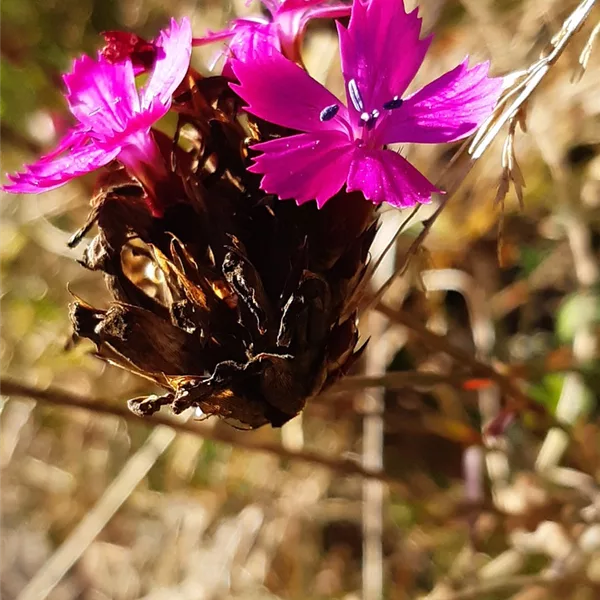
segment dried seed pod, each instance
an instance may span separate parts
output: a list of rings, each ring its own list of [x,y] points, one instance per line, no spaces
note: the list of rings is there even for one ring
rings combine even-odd
[[[158,140],[163,152],[168,153],[180,184],[162,191],[167,208],[161,217],[149,214],[141,188],[119,171],[105,176],[94,199],[91,221],[97,223],[98,233],[85,250],[84,266],[103,272],[114,301],[106,310],[96,309],[77,299],[71,310],[75,338],[84,337],[94,341],[99,357],[150,379],[167,391],[164,396],[130,400],[130,409],[147,416],[168,404],[176,413],[192,407],[254,429],[265,424],[280,426],[300,412],[308,399],[346,372],[359,354],[355,307],[364,278],[369,250],[376,229],[375,208],[358,193],[341,192],[319,210],[314,202],[300,206],[270,197],[258,188],[258,177],[246,171],[249,151],[245,142],[248,134],[237,117],[238,100],[221,77],[203,79],[194,74],[187,88],[175,98],[174,105],[180,116],[175,141],[161,134]],[[250,123],[254,135],[264,137],[285,133],[257,121]]]

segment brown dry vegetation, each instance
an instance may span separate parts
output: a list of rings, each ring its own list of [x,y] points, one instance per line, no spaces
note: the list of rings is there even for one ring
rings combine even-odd
[[[126,399],[156,391],[146,381],[95,360],[86,344],[67,351],[69,290],[99,306],[108,299],[101,277],[82,268],[65,243],[87,216],[90,179],[38,197],[3,196],[1,232],[2,288],[2,366],[5,377],[1,413],[2,525],[1,593],[5,598],[193,600],[208,599],[425,598],[429,600],[595,598],[600,594],[600,369],[598,361],[600,299],[600,50],[593,48],[584,73],[579,60],[600,18],[596,5],[576,32],[568,16],[595,3],[570,0],[425,0],[420,7],[427,29],[437,32],[434,46],[415,84],[430,80],[469,54],[477,61],[490,58],[494,75],[510,75],[511,85],[491,124],[510,116],[478,160],[478,141],[460,154],[458,145],[408,148],[410,160],[452,192],[440,212],[436,203],[415,215],[380,262],[379,258],[408,215],[385,209],[374,248],[372,284],[362,310],[361,333],[370,343],[360,368],[324,395],[310,400],[304,412],[279,430],[238,431],[219,421],[173,420],[166,412],[144,421],[126,411]],[[231,8],[219,2],[79,2],[47,3],[3,1],[2,169],[13,170],[49,143],[48,111],[60,111],[57,73],[68,68],[69,56],[94,48],[96,31],[125,27],[150,36],[168,14],[192,16],[195,33],[218,28],[230,17],[257,9],[238,2]],[[342,90],[333,28],[323,24],[311,28],[304,53],[308,70],[338,93]],[[506,182],[520,180],[507,141],[514,135],[514,151],[525,183],[522,208],[512,185],[505,198]],[[520,107],[512,103],[537,73],[543,75]],[[217,48],[203,48],[193,55],[200,70]]]

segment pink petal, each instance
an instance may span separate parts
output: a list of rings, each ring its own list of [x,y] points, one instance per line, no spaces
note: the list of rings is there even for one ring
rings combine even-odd
[[[465,137],[474,131],[491,113],[498,100],[502,87],[502,78],[487,78],[489,63],[482,63],[468,70],[468,60],[462,63],[426,86],[405,101],[400,108],[389,111],[381,128],[383,143],[441,143],[454,141]]]
[[[118,160],[127,168],[128,172],[135,176],[148,189],[153,188],[153,183],[159,180],[166,179],[168,176],[164,159],[152,133],[150,130],[141,130],[126,138],[121,149],[118,156]]]
[[[351,4],[327,4],[322,0],[287,0],[274,15],[274,23],[278,30],[282,52],[287,58],[301,63],[300,49],[305,29],[311,19],[322,18],[332,19],[349,16],[351,12]]]
[[[51,160],[64,152],[72,151],[86,144],[89,140],[88,131],[79,125],[77,125],[67,132],[67,134],[60,140],[55,148],[37,161],[39,163]]]
[[[420,67],[431,42],[431,37],[420,40],[421,19],[417,16],[417,9],[407,15],[402,0],[354,0],[351,17],[348,29],[337,23],[343,74],[347,87],[350,80],[354,80],[362,97],[365,111],[370,112],[374,109],[381,111],[382,105],[394,97],[402,95],[416,74]]]
[[[278,53],[266,57],[262,56],[249,63],[233,60],[232,67],[239,84],[230,84],[231,88],[248,104],[246,110],[258,117],[281,126],[301,131],[318,131],[329,130],[348,131],[347,120],[347,109],[337,98],[303,69]],[[324,122],[320,121],[320,114],[323,109],[334,104],[340,106],[337,115],[330,120]]]
[[[237,19],[233,21],[228,29],[218,32],[210,32],[201,38],[195,38],[191,41],[193,46],[203,45],[217,41],[229,39],[224,50],[217,55],[210,66],[212,70],[221,57],[225,56],[226,60],[223,66],[222,75],[230,79],[235,79],[231,66],[232,59],[237,59],[246,62],[254,61],[262,55],[269,55],[281,50],[277,29],[272,23],[261,18],[255,19]]]
[[[280,48],[279,39],[276,28],[272,23],[258,22],[247,20],[240,20],[235,27],[234,34],[227,46],[226,53],[229,59],[235,59],[245,62],[250,62],[277,53]]]
[[[57,188],[74,178],[95,170],[111,162],[119,152],[119,147],[109,152],[92,145],[86,145],[64,156],[50,160],[44,159],[27,167],[25,172],[8,176],[12,183],[3,187],[2,190],[14,193],[32,193],[36,194]]]
[[[139,111],[139,96],[136,88],[132,64],[129,59],[121,63],[111,64],[101,57],[97,62],[86,55],[74,61],[72,73],[63,76],[68,92],[66,97],[71,111],[83,126],[102,136],[109,137],[116,131],[122,131],[126,128],[131,115]]]
[[[190,64],[192,41],[191,25],[188,18],[183,18],[179,25],[175,19],[171,19],[170,27],[162,31],[156,41],[157,55],[154,69],[142,93],[142,110],[146,110],[152,103],[157,102],[163,105],[167,110],[170,106],[173,94],[187,73]]]
[[[355,149],[349,169],[347,184],[348,191],[361,191],[366,199],[376,204],[384,202],[398,208],[410,207],[418,203],[430,203],[431,194],[440,191],[406,160],[398,154],[390,150],[367,149],[363,147]]]
[[[256,29],[260,29],[263,27],[271,27],[272,23],[260,16],[255,18],[237,19],[232,20],[227,28],[223,30],[215,32],[210,31],[205,35],[199,38],[192,38],[192,46],[201,46],[220,41],[229,39],[239,33],[242,36],[249,35]]]
[[[275,15],[278,10],[284,5],[286,4],[286,0],[260,0],[261,2],[270,13],[271,15]],[[247,7],[251,2],[251,0],[247,0],[246,5]]]
[[[274,7],[273,4],[278,4],[271,2],[265,2],[265,0],[261,0],[263,4],[267,6],[272,14],[284,11],[295,10],[300,10],[315,6],[321,4],[325,3],[325,0],[282,0],[279,5]],[[271,8],[267,5],[270,4]],[[275,10],[273,11],[273,7]]]
[[[343,8],[344,10],[344,14],[338,16],[346,16],[350,15],[352,7],[351,3],[331,2],[327,0],[283,0],[279,1],[275,0],[261,0],[262,4],[266,6],[272,14],[293,10],[297,11],[302,10],[306,11],[322,5],[323,10]]]
[[[305,20],[311,19],[323,18],[331,19],[342,18],[350,16],[352,9],[351,4],[336,3],[319,6],[319,4],[324,4],[323,0],[317,0],[319,1],[304,3],[308,5],[305,14]]]
[[[197,38],[192,38],[192,46],[195,47],[207,45],[215,42],[225,40],[231,38],[234,34],[234,23],[239,20],[234,20],[231,27],[226,29],[215,32],[209,31],[204,36]]]
[[[253,148],[263,153],[254,159],[254,164],[248,169],[252,172],[264,174],[260,188],[269,193],[275,194],[281,199],[295,199],[298,205],[314,199],[320,207],[340,190],[346,179],[353,149],[346,135],[335,131],[324,131],[296,135],[257,144]]]

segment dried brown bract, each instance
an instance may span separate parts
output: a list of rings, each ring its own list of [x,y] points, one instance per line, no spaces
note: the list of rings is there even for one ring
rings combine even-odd
[[[323,389],[347,371],[359,354],[355,307],[364,277],[369,248],[376,230],[375,208],[358,194],[340,193],[319,210],[313,202],[300,206],[268,196],[258,188],[258,178],[245,170],[248,159],[247,131],[262,139],[284,133],[255,120],[246,129],[238,118],[238,100],[221,77],[205,78],[193,74],[176,96],[174,106],[180,117],[174,141],[164,134],[159,141],[172,166],[173,176],[168,188],[161,191],[166,209],[160,218],[150,215],[140,186],[121,171],[112,172],[101,182],[86,230],[96,223],[99,231],[85,250],[83,265],[103,272],[114,300],[107,309],[97,309],[78,299],[70,309],[75,338],[88,338],[96,344],[98,357],[148,378],[166,390],[164,395],[131,400],[129,407],[139,415],[150,415],[167,404],[177,413],[194,406],[205,415],[219,415],[245,427],[280,426],[303,410],[307,398]]]

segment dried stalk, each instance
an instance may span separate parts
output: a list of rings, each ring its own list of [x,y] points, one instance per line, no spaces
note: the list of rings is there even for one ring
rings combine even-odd
[[[473,160],[479,159],[495,138],[503,126],[510,120],[516,117],[518,112],[528,100],[552,67],[560,57],[574,34],[580,29],[591,12],[596,0],[583,0],[564,22],[560,30],[552,39],[545,55],[524,71],[514,73],[506,78],[515,81],[507,89],[494,112],[480,128],[467,150]]]
[[[154,415],[151,420],[146,421],[120,406],[112,406],[103,399],[90,399],[52,388],[42,389],[5,378],[0,378],[0,387],[3,395],[32,398],[50,404],[91,411],[120,418],[150,427],[164,425],[175,431],[194,434],[204,439],[223,443],[247,450],[275,455],[286,460],[292,460],[319,465],[348,476],[354,475],[388,483],[407,497],[413,497],[410,488],[385,474],[382,470],[364,468],[353,460],[331,458],[318,453],[307,451],[298,452],[287,449],[278,444],[255,441],[247,435],[239,435],[233,428],[211,429],[204,423],[188,423],[177,421],[159,414]]]
[[[412,333],[420,338],[422,342],[431,348],[445,353],[470,370],[473,375],[486,378],[496,383],[507,399],[507,403],[517,410],[530,409],[540,412],[540,407],[524,393],[512,379],[501,373],[491,366],[479,360],[471,354],[448,343],[447,339],[430,331],[424,326],[415,321],[413,317],[401,310],[393,309],[381,301],[377,306],[377,310],[386,315],[391,321],[407,327]]]
[[[380,600],[383,596],[383,518],[384,486],[380,480],[364,480],[362,488],[363,497],[362,512],[363,540],[362,589],[364,600]],[[383,388],[377,388],[364,395],[364,405],[362,457],[362,467],[371,471],[383,471],[383,415],[384,409]],[[367,356],[367,375],[385,372],[386,353],[383,347],[387,340],[383,334],[387,320],[381,315],[373,313],[369,320],[373,325],[372,331],[378,342],[370,347]]]
[[[383,553],[384,486],[381,481],[365,480],[362,486],[363,501],[362,506],[362,531],[363,535],[362,572],[362,599],[367,600],[380,600],[383,596],[384,577],[383,568]],[[384,388],[377,388],[363,395],[363,421],[362,464],[364,468],[372,470],[383,470],[383,450],[384,428],[383,416],[385,409]],[[366,376],[385,374],[389,352],[388,347],[388,339],[385,334],[389,320],[382,314],[373,312],[368,315],[367,329],[372,339],[366,353]],[[380,264],[383,268],[374,275],[373,282],[376,286],[378,278],[393,272],[393,255],[388,255]],[[393,221],[383,221],[382,231],[388,226],[393,225]],[[381,237],[375,237],[374,248],[381,241]]]

